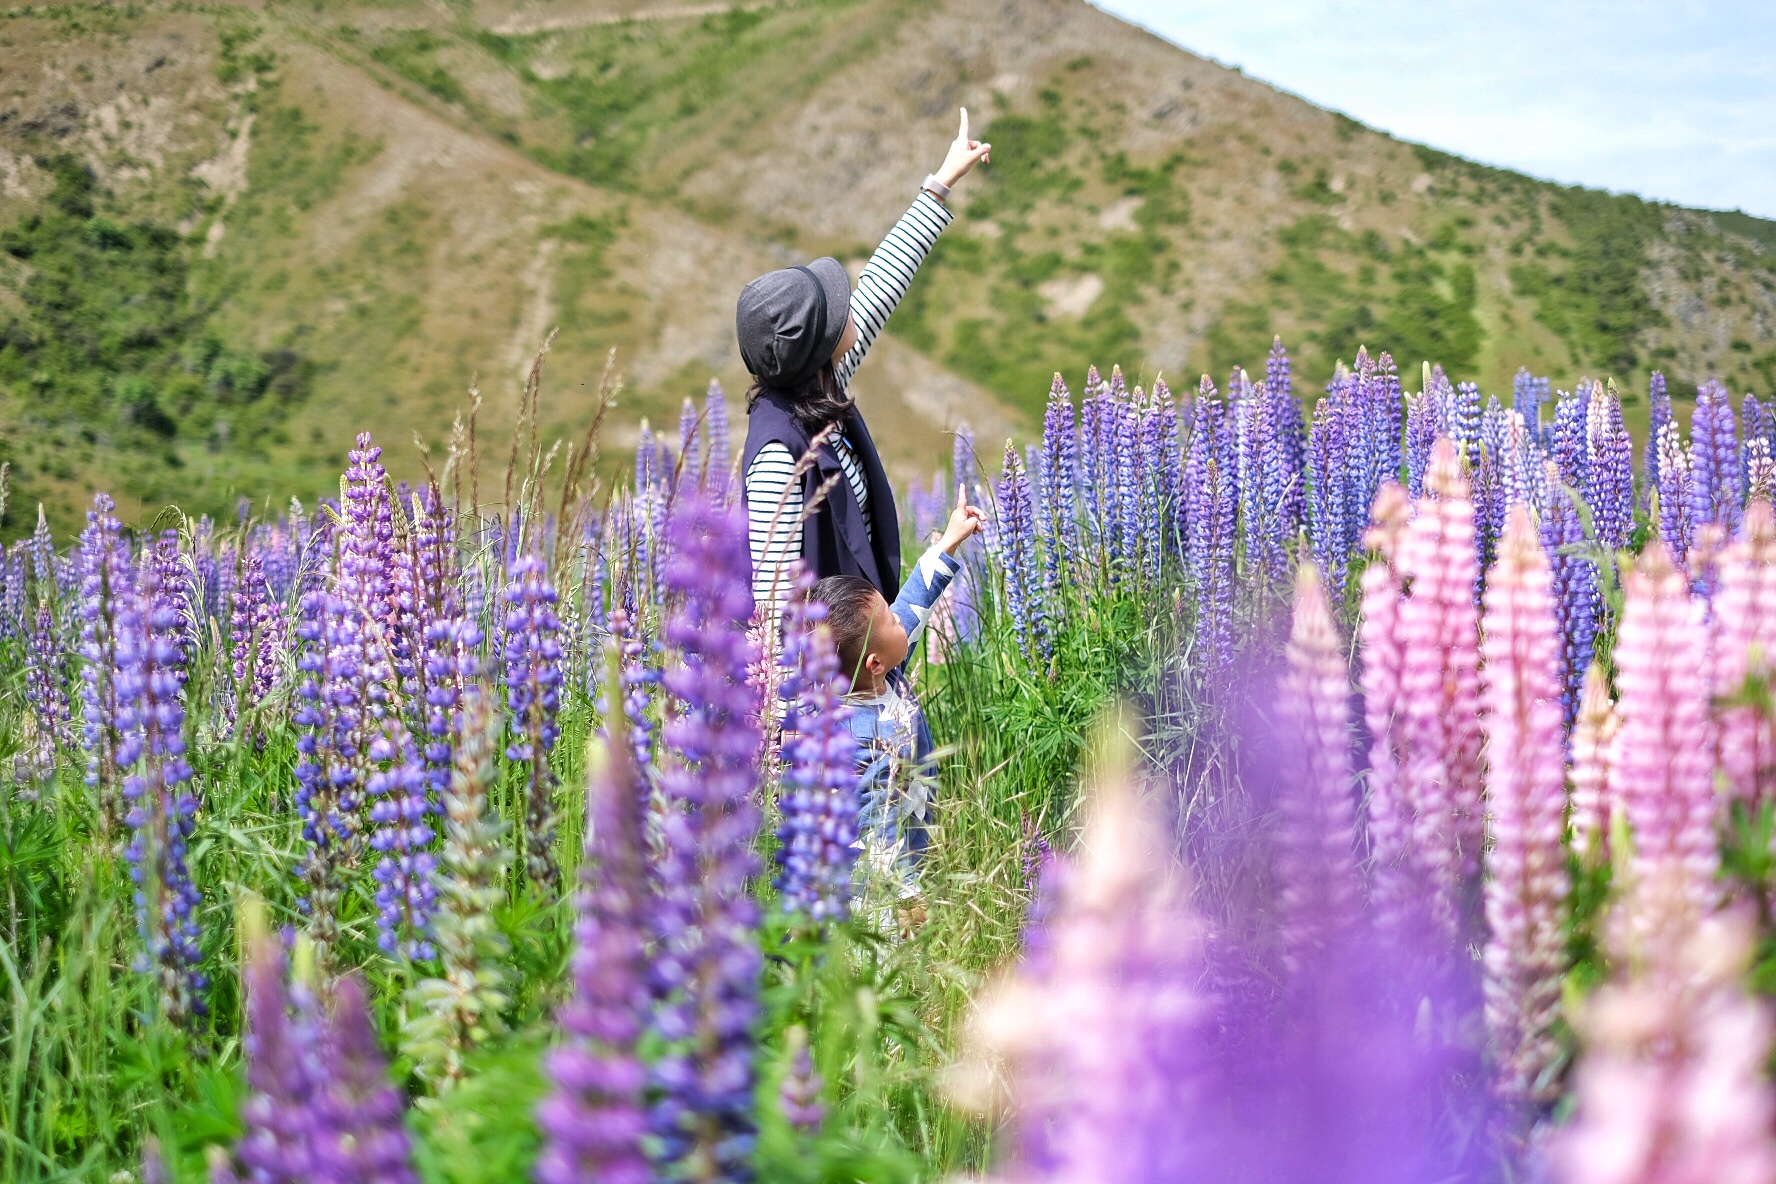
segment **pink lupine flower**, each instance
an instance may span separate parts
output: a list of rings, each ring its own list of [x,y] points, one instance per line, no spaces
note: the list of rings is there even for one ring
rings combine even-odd
[[[1413,809],[1411,858],[1418,870],[1433,924],[1452,942],[1464,941],[1469,932],[1482,835],[1480,755],[1479,635],[1474,593],[1479,578],[1473,505],[1454,445],[1445,439],[1435,443],[1426,479],[1427,498],[1421,499],[1400,546],[1399,568],[1410,589],[1400,608],[1399,635],[1403,653],[1401,676],[1404,799]]]
[[[1484,955],[1485,1014],[1494,1042],[1500,1098],[1518,1112],[1553,1101],[1559,1089],[1550,1071],[1561,1049],[1552,1029],[1558,1014],[1564,957],[1562,926],[1568,884],[1563,843],[1565,800],[1560,664],[1549,565],[1525,505],[1513,506],[1485,591],[1484,696],[1490,839],[1484,909],[1490,933]]]
[[[1297,791],[1283,796],[1279,859],[1288,953],[1292,957],[1317,944],[1326,925],[1346,926],[1358,913],[1356,868],[1352,845],[1354,831],[1348,669],[1344,648],[1330,610],[1323,579],[1313,562],[1302,562],[1297,571],[1291,636],[1287,648],[1288,671],[1281,683],[1279,709],[1288,746],[1288,767]]]
[[[1594,662],[1586,671],[1581,698],[1571,738],[1571,842],[1573,851],[1583,860],[1595,866],[1606,860],[1611,808],[1609,796],[1610,765],[1620,721],[1602,666]]]
[[[1769,686],[1771,654],[1776,653],[1776,519],[1768,502],[1759,498],[1746,507],[1738,539],[1719,554],[1718,589],[1713,599],[1712,693],[1716,698],[1719,762],[1730,798],[1743,802],[1753,811],[1771,799],[1776,785],[1776,736],[1770,716],[1757,708],[1747,696]]]
[[[1620,723],[1610,767],[1610,798],[1624,810],[1634,836],[1630,873],[1635,886],[1671,879],[1698,905],[1707,900],[1718,864],[1713,818],[1712,746],[1708,715],[1705,634],[1685,578],[1662,540],[1649,545],[1625,579],[1625,602],[1615,650]]]
[[[1747,918],[1732,913],[1700,918],[1683,895],[1661,906],[1640,895],[1634,906],[1667,911],[1669,921],[1650,938],[1620,952],[1634,973],[1593,993],[1575,1024],[1585,1048],[1575,1076],[1576,1120],[1560,1134],[1553,1156],[1559,1184],[1769,1184],[1776,1179],[1776,1144],[1771,1134],[1776,1102],[1763,1070],[1771,1048],[1771,1021],[1765,1006],[1747,994],[1741,981],[1755,935]]]
[[[1404,488],[1390,483],[1378,492],[1365,542],[1371,556],[1361,578],[1361,622],[1359,627],[1362,667],[1359,681],[1364,703],[1364,721],[1371,740],[1368,756],[1368,829],[1375,856],[1375,897],[1383,913],[1394,914],[1413,893],[1402,866],[1409,844],[1412,807],[1403,799],[1399,771],[1402,754],[1399,731],[1403,718],[1400,694],[1402,655],[1398,631],[1403,585],[1398,567],[1399,547],[1408,522],[1410,502]]]

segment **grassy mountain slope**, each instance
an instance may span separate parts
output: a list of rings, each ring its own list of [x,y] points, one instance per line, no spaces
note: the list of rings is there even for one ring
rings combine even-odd
[[[1425,357],[1501,393],[1519,363],[1568,385],[1582,374],[1611,374],[1633,391],[1656,364],[1682,389],[1712,372],[1761,391],[1776,385],[1776,226],[1550,185],[1399,142],[1159,41],[1075,0],[805,0],[761,6],[474,2],[316,3],[15,9],[0,20],[0,380],[0,457],[13,464],[12,536],[36,499],[70,523],[94,485],[114,488],[133,518],[168,500],[223,513],[235,499],[322,490],[356,430],[375,431],[400,472],[416,472],[415,428],[436,446],[478,374],[484,456],[500,457],[522,366],[551,326],[561,327],[545,380],[544,429],[577,437],[612,346],[628,382],[617,416],[619,441],[642,415],[670,424],[681,399],[717,376],[737,395],[745,383],[731,339],[732,296],[751,274],[825,252],[858,266],[953,134],[954,107],[966,103],[996,151],[957,196],[959,218],[857,383],[872,423],[901,472],[929,471],[949,449],[944,431],[966,417],[987,441],[1034,426],[1051,371],[1119,360],[1132,377],[1185,379],[1259,361],[1274,331],[1295,349],[1298,373],[1316,384],[1361,344],[1392,351],[1410,381]]]

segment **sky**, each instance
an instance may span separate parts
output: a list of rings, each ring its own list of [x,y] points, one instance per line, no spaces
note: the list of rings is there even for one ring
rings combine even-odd
[[[1540,177],[1713,209],[1734,209],[1776,219],[1776,0],[1128,0],[1096,0],[1099,6],[1196,52],[1399,137]]]

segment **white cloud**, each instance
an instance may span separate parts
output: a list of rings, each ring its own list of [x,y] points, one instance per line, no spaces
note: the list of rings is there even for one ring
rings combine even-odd
[[[1401,137],[1543,177],[1713,208],[1736,208],[1776,218],[1776,2],[1738,0],[1431,0],[1097,0],[1100,6],[1190,49]]]

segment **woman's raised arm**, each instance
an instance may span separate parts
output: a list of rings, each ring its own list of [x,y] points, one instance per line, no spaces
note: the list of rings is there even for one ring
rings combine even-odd
[[[910,286],[915,273],[953,217],[941,198],[979,162],[989,158],[990,145],[970,138],[967,110],[961,109],[959,135],[951,144],[944,162],[927,181],[935,181],[935,187],[922,186],[910,208],[892,228],[866,264],[852,297],[851,311],[859,332],[856,342],[835,365],[835,376],[843,389]]]

